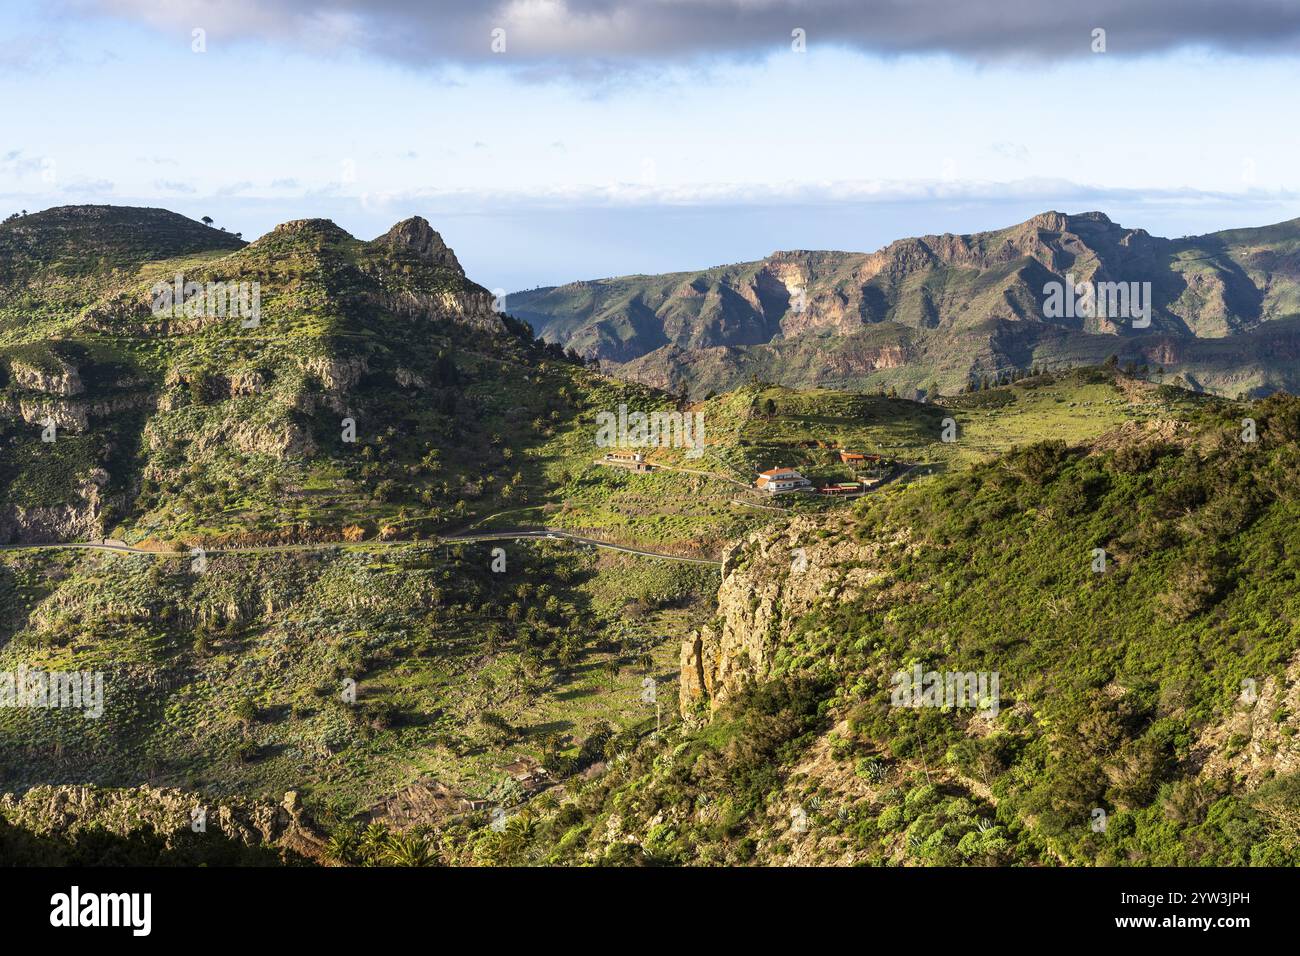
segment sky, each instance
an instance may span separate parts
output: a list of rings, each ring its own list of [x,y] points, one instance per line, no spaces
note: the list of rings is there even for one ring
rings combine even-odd
[[[285,220],[324,216],[364,239],[413,214],[429,218],[477,283],[507,291],[610,275],[685,270],[763,257],[777,249],[873,250],[903,236],[1000,228],[1043,211],[1104,211],[1115,221],[1171,237],[1300,217],[1300,136],[1295,91],[1300,88],[1300,3],[1276,1],[1096,0],[1086,6],[1024,0],[910,0],[512,0],[477,4],[383,0],[310,3],[293,0],[58,0],[42,3],[9,0],[0,11],[0,213],[76,202],[161,206],[253,238]]]

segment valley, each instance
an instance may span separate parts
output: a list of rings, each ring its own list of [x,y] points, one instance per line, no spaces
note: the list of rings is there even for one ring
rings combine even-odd
[[[1298,436],[1295,400],[1215,397],[1159,366],[1103,356],[1057,368],[1005,369],[972,387],[840,387],[751,373],[717,391],[613,377],[494,306],[427,221],[409,218],[367,242],[322,219],[287,222],[251,243],[160,209],[61,206],[0,226],[0,674],[104,674],[103,716],[52,706],[0,706],[0,845],[81,862],[114,852],[138,862],[227,860],[331,865],[1292,863],[1299,849],[1280,810],[1296,786],[1292,497]],[[998,714],[889,708],[889,674],[918,664],[1002,677]],[[599,423],[618,408],[694,416],[699,442],[609,455]],[[154,308],[155,289],[179,274],[198,283],[258,283],[258,319]],[[186,814],[211,806],[214,841],[194,841]],[[797,475],[796,491],[763,491],[763,473]],[[1094,806],[1112,815],[1109,837],[1088,829]],[[1247,708],[1234,695],[1246,679],[1259,691]],[[1236,437],[1249,418],[1258,440]]]

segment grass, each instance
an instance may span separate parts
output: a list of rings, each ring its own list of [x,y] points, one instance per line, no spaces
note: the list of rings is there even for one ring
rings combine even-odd
[[[646,710],[640,703],[642,646],[664,691],[666,714],[676,713],[670,688],[679,647],[673,636],[701,617],[700,599],[712,584],[706,571],[641,567],[632,557],[595,556],[570,547],[510,544],[506,574],[491,574],[487,547],[436,548],[404,546],[369,552],[212,557],[205,573],[193,574],[186,560],[12,552],[0,559],[0,604],[10,628],[0,655],[0,670],[12,671],[20,661],[33,669],[106,671],[106,715],[97,721],[64,711],[0,710],[0,740],[9,785],[74,780],[120,786],[140,779],[218,794],[240,793],[270,797],[299,788],[316,806],[350,814],[427,774],[479,796],[501,784],[500,766],[516,755],[541,756],[546,733],[567,735],[569,752],[600,725],[622,728],[645,724]],[[505,742],[487,738],[476,720],[490,710],[516,728]],[[343,678],[357,680],[357,706],[349,708],[340,697]],[[242,725],[237,715],[243,699],[251,700],[256,718]],[[622,598],[602,585],[605,579],[623,581]],[[610,690],[606,661],[622,662]],[[659,589],[663,601],[647,601],[643,587]],[[251,745],[253,760],[239,758],[240,743]]]

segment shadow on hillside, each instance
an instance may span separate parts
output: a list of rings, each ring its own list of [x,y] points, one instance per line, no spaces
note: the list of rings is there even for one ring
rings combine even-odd
[[[102,867],[143,866],[262,866],[307,865],[312,861],[271,847],[250,847],[218,831],[195,833],[184,831],[166,837],[149,827],[124,837],[97,826],[86,828],[73,835],[49,835],[39,834],[0,818],[0,862],[9,866],[79,866]]]

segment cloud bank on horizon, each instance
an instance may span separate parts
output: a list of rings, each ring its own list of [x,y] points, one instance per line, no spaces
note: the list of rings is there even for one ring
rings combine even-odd
[[[717,57],[758,56],[790,43],[793,31],[802,29],[808,42],[836,44],[871,55],[944,54],[971,60],[1044,60],[1091,54],[1094,29],[1106,30],[1109,53],[1156,54],[1189,48],[1253,55],[1294,55],[1300,51],[1300,5],[1288,0],[1236,0],[1221,3],[1181,0],[1095,0],[1087,5],[1039,0],[970,0],[957,4],[936,0],[508,0],[476,5],[450,0],[234,0],[215,5],[203,0],[177,0],[162,7],[153,0],[84,0],[100,11],[170,29],[199,27],[218,37],[298,45],[311,49],[347,48],[410,65],[490,62],[493,53],[509,52],[508,64],[548,64],[560,73]]]

